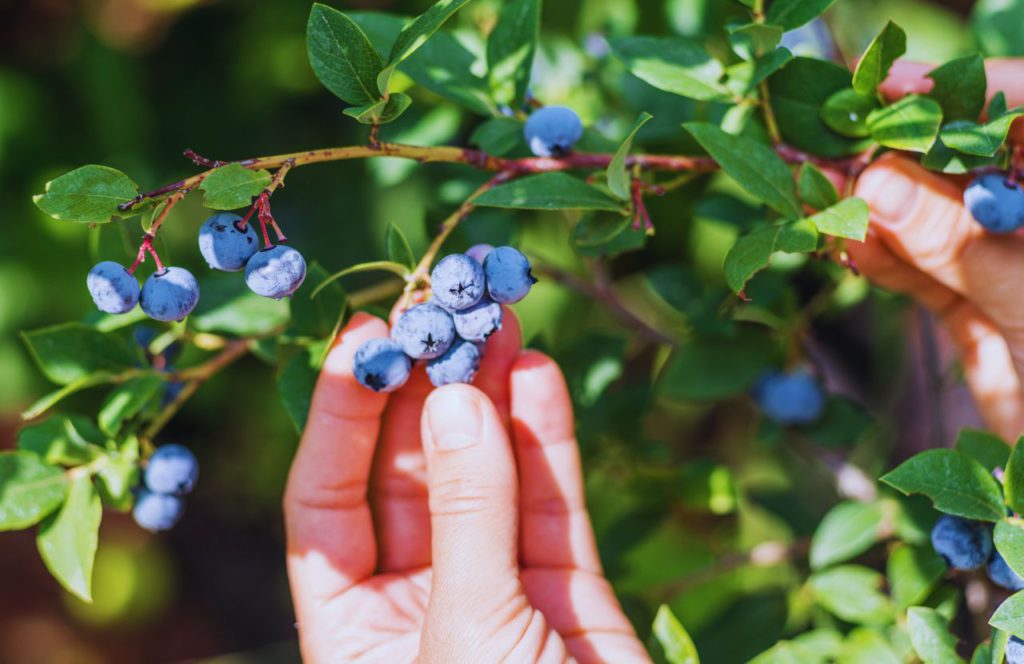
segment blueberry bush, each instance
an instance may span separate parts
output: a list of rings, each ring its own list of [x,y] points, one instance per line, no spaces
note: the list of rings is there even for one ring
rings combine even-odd
[[[354,311],[397,312],[391,338],[361,347],[355,373],[368,390],[397,390],[420,360],[436,385],[471,381],[486,337],[501,325],[502,303],[515,303],[529,342],[554,354],[568,376],[574,399],[594,522],[609,577],[655,659],[675,664],[708,662],[1024,662],[1024,551],[1024,448],[971,428],[913,456],[901,446],[886,386],[894,378],[885,349],[901,332],[883,325],[866,348],[845,332],[869,306],[881,320],[904,309],[904,302],[869,286],[845,252],[845,242],[866,238],[868,206],[850,194],[858,173],[887,151],[915,154],[929,170],[972,177],[964,202],[991,233],[1024,228],[1021,154],[1006,142],[1010,124],[1024,113],[987,94],[982,54],[959,55],[932,69],[933,91],[887,101],[877,88],[907,49],[908,33],[885,20],[863,50],[846,54],[827,28],[852,0],[676,0],[671,24],[639,24],[633,2],[585,2],[578,41],[544,27],[541,0],[439,0],[414,17],[312,4],[304,37],[309,68],[336,101],[337,123],[361,127],[362,142],[338,147],[310,147],[272,156],[219,160],[186,150],[195,172],[168,184],[140,186],[132,176],[109,166],[87,164],[51,179],[33,201],[42,212],[89,237],[96,264],[83,278],[78,320],[23,332],[24,346],[54,389],[24,410],[16,450],[0,452],[0,531],[35,528],[39,554],[58,583],[88,602],[104,512],[131,512],[140,527],[160,532],[187,518],[186,494],[226,480],[200,470],[189,441],[166,440],[165,430],[207,382],[250,355],[274,373],[284,416],[301,432],[318,369],[335,334]],[[381,252],[334,271],[324,266],[304,208],[286,187],[313,164],[366,159],[380,192],[421,177],[432,218],[418,227],[397,218],[382,231]],[[172,224],[189,225],[194,259],[175,249],[175,265],[164,235]],[[993,43],[1015,38],[989,13],[978,11],[976,29]],[[829,375],[845,353],[853,358],[845,369],[863,389],[840,388]],[[237,414],[237,395],[225,395],[224,413]],[[97,404],[84,413],[67,405]],[[342,214],[346,229],[361,222]]]

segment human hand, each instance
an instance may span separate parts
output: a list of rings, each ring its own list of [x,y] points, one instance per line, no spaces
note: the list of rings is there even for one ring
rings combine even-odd
[[[506,309],[505,327],[491,338],[474,387],[454,384],[433,391],[420,366],[403,388],[387,396],[366,390],[352,376],[352,360],[357,347],[367,339],[387,335],[385,322],[362,313],[353,317],[327,358],[314,395],[305,433],[291,470],[285,501],[289,571],[304,661],[313,662],[599,662],[649,662],[648,657],[603,575],[584,500],[581,468],[569,395],[557,364],[540,353],[522,350],[518,320]]]
[[[1024,393],[1021,388],[1024,371],[1024,307],[1021,303],[1020,284],[1024,283],[1024,234],[1005,236],[987,233],[964,208],[963,192],[967,179],[943,177],[900,155],[890,154],[880,159],[862,173],[853,192],[867,202],[871,210],[871,226],[865,243],[848,242],[847,247],[857,267],[878,284],[912,296],[944,321],[959,349],[967,381],[986,424],[1009,441],[1024,433]],[[998,91],[1004,92],[1010,106],[1024,103],[1024,61],[1017,59],[987,61],[988,99]],[[932,81],[924,76],[933,68],[929,65],[900,61],[880,89],[889,99],[930,90]],[[1017,142],[1024,142],[1024,126],[1016,125],[1011,136]]]

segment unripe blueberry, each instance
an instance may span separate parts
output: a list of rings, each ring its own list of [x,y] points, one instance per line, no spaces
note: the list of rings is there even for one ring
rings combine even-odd
[[[496,302],[503,304],[509,304],[517,302],[526,297],[532,286],[537,280],[533,277],[529,260],[520,252],[513,247],[503,246],[492,250],[485,259],[483,268],[487,285],[488,294]]]
[[[484,272],[479,262],[464,254],[452,254],[444,258],[436,264],[431,273],[431,287],[434,298],[447,309],[454,311],[466,309],[476,304],[483,296],[485,291]]]
[[[135,307],[139,299],[140,293],[140,288],[137,280],[125,267],[113,261],[103,261],[94,266],[87,275],[87,287],[97,308],[105,313],[118,314],[126,313]]]
[[[452,314],[457,334],[463,339],[473,342],[483,342],[493,333],[501,329],[503,312],[502,306],[489,298],[485,297],[477,304],[467,309]]]
[[[806,372],[800,371],[792,373],[773,372],[761,378],[754,390],[754,397],[765,416],[778,423],[784,425],[813,423],[820,417],[825,405],[825,398],[815,379]]]
[[[401,314],[391,331],[391,338],[401,347],[405,354],[414,359],[433,359],[441,356],[451,347],[456,335],[454,323],[450,314],[439,306],[429,303],[423,303],[412,307]]]
[[[482,265],[487,255],[495,248],[489,244],[476,244],[469,248],[465,253],[468,256],[472,258]]]
[[[261,296],[278,299],[292,295],[302,284],[306,275],[306,263],[301,254],[295,249],[285,245],[278,245],[257,251],[249,260],[246,267],[245,280],[251,290]]]
[[[975,178],[966,189],[964,195],[964,203],[973,216],[984,228],[995,233],[1010,233],[1024,226],[1024,191],[1020,184],[1008,181],[1004,174],[996,173],[988,173]]]
[[[1011,636],[1006,645],[1005,652],[1006,664],[1024,664],[1024,641],[1016,636]]]
[[[141,290],[140,301],[142,310],[151,318],[164,322],[179,321],[185,318],[195,307],[199,299],[199,287],[195,278],[188,270],[178,267],[169,267],[150,275]]]
[[[133,511],[133,518],[140,527],[152,532],[164,531],[173,527],[180,519],[184,511],[184,501],[178,496],[152,492],[144,489],[138,491]]]
[[[948,515],[944,515],[937,520],[931,532],[931,541],[934,549],[952,569],[966,570],[979,568],[988,561],[993,549],[990,529],[986,524]]]
[[[354,373],[358,381],[366,387],[377,392],[391,392],[405,384],[409,377],[411,368],[411,360],[396,342],[388,338],[375,338],[366,341],[358,348],[354,357]]]
[[[459,340],[442,356],[429,362],[426,368],[426,372],[432,384],[437,387],[453,383],[471,383],[479,368],[481,356],[480,351],[474,343],[467,341]]]
[[[240,271],[245,267],[248,260],[259,248],[259,239],[256,231],[250,223],[239,228],[238,223],[243,219],[239,216],[231,213],[218,213],[208,218],[200,229],[198,239],[200,252],[211,268],[226,271]]]
[[[563,156],[568,153],[576,142],[582,137],[583,127],[579,116],[570,108],[559,106],[548,106],[536,110],[528,118],[524,126],[524,137],[534,155],[541,157]]]
[[[995,584],[1013,592],[1017,592],[1024,589],[1024,581],[1007,563],[1001,554],[996,550],[992,556],[987,565],[986,571],[988,576]]]
[[[168,444],[158,448],[149,459],[144,474],[144,483],[150,491],[163,494],[184,495],[191,492],[198,477],[198,462],[192,452],[182,445],[176,444]]]

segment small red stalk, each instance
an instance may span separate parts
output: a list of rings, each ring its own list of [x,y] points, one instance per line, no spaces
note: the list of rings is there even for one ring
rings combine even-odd
[[[146,234],[139,248],[136,259],[132,265],[127,269],[128,273],[134,275],[137,268],[141,263],[145,262],[146,254],[150,254],[155,262],[158,272],[164,271],[164,267],[153,245],[154,236],[150,234]]]

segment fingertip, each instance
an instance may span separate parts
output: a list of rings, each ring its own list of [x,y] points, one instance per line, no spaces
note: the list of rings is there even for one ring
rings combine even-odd
[[[486,395],[475,387],[465,384],[451,384],[436,389],[428,396],[424,406],[423,417],[423,437],[429,451],[461,449],[479,443],[494,426],[489,421],[493,416],[494,409]]]
[[[890,100],[898,99],[913,94],[927,94],[933,87],[934,81],[926,75],[934,69],[934,65],[907,60],[897,60],[893,65],[887,77],[882,83],[879,88],[883,95]]]
[[[330,374],[351,374],[353,358],[360,345],[370,339],[388,336],[388,327],[383,320],[364,312],[356,312],[351,318],[349,322],[335,338],[331,349],[324,361],[323,372]]]

